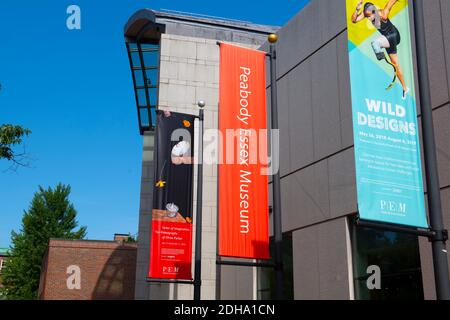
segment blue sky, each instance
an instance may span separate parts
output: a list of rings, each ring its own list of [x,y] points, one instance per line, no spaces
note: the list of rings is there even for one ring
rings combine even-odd
[[[0,247],[9,247],[11,230],[19,230],[22,217],[39,185],[46,187],[55,185],[59,182],[72,185],[71,200],[78,211],[78,219],[81,225],[88,226],[88,239],[112,239],[114,233],[137,233],[138,221],[142,142],[138,130],[131,79],[123,37],[123,27],[130,15],[140,8],[167,9],[197,13],[249,21],[262,24],[283,25],[303,7],[307,0],[254,1],[228,0],[223,2],[215,1],[178,0],[168,1],[44,0],[36,1],[1,0],[0,5],[0,82],[2,86],[0,93],[0,124],[9,123],[24,125],[34,131],[26,143],[27,151],[33,159],[31,168],[20,168],[17,172],[5,171],[9,164],[0,160]],[[72,4],[80,5],[82,16],[82,31],[69,31],[66,27],[66,8]]]

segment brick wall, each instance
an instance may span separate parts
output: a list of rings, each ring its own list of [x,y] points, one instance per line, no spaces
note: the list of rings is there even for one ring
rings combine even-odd
[[[5,263],[7,259],[7,257],[1,256],[0,257],[0,275],[2,271],[2,265],[4,268]]]
[[[49,241],[49,246],[43,261],[39,294],[39,298],[45,300],[91,300],[114,299],[134,299],[136,256],[137,248],[135,244],[124,244],[112,241],[81,241],[55,240]],[[80,287],[75,286],[78,275]],[[67,282],[75,287],[70,289]],[[75,270],[79,270],[79,274]]]
[[[2,266],[4,269],[7,259],[9,258],[5,256],[0,256],[0,287],[2,287],[1,277],[2,271]],[[0,298],[1,300],[1,296]]]

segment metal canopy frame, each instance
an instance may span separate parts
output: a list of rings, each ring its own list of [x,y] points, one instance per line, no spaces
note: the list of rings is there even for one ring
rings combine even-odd
[[[147,276],[146,281],[147,283],[166,284],[181,284],[194,285],[194,281],[192,280],[174,280],[164,279],[160,279],[148,278]]]
[[[448,241],[448,231],[444,230],[440,232],[430,229],[423,229],[405,226],[391,224],[371,221],[367,220],[361,220],[358,214],[355,220],[355,225],[358,227],[362,227],[375,229],[394,232],[409,234],[428,238],[430,242],[441,241]]]
[[[125,32],[125,40],[132,78],[138,117],[139,131],[141,135],[149,131],[154,131],[154,117],[152,116],[158,107],[160,58],[159,57],[154,65],[146,65],[145,60],[145,56],[152,53],[156,55],[160,55],[160,42],[161,34],[165,32],[165,25],[156,23],[154,16],[143,16],[127,24]],[[157,70],[157,76],[156,83],[150,83],[147,74],[148,70]],[[136,75],[140,70],[142,73],[142,83],[138,83]],[[136,59],[132,59],[137,53],[139,60],[139,64],[136,63]],[[143,90],[145,93],[145,104],[143,101],[141,93]],[[155,46],[149,48],[148,45]],[[153,93],[149,92],[156,91]]]
[[[273,268],[277,267],[275,263],[270,261],[266,262],[251,262],[239,261],[227,260],[223,260],[222,257],[218,256],[216,260],[216,265],[234,266],[251,267],[269,268]]]

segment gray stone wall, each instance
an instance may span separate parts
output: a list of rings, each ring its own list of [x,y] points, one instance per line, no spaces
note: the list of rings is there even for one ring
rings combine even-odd
[[[164,34],[161,40],[161,63],[159,105],[160,109],[191,114],[198,114],[197,101],[202,100],[206,101],[204,125],[206,130],[217,126],[218,116],[219,50],[216,41],[176,35]],[[216,247],[217,168],[212,165],[205,164],[203,182],[203,219],[202,224],[203,228],[202,241],[202,299],[215,299],[215,291],[216,279],[215,275]],[[179,296],[173,298],[186,299],[192,299],[192,286],[179,285]],[[194,178],[194,199],[197,199],[196,188],[197,172],[195,167]],[[194,240],[195,238],[195,218],[194,220]],[[194,212],[196,212],[196,203],[194,202]],[[199,141],[197,136],[195,141]]]
[[[343,277],[344,272],[340,269],[351,256],[351,251],[344,248],[343,242],[348,236],[342,222],[344,217],[355,214],[357,210],[349,72],[347,48],[345,0],[331,1],[314,0],[279,31],[280,39],[277,45],[278,55],[277,70],[279,96],[278,101],[281,132],[281,163],[283,210],[283,231],[294,231],[294,250],[295,297],[303,299],[348,299],[351,295],[351,276]],[[445,0],[427,1],[425,13],[429,67],[438,153],[440,179],[446,227],[450,228],[450,102],[449,96],[450,80],[450,25],[447,16],[450,11],[450,3]],[[428,300],[434,297],[434,285],[430,247],[427,239],[421,239],[421,251],[425,296]],[[316,234],[330,230],[333,243],[327,244]],[[334,269],[321,269],[323,265],[337,264]],[[315,272],[308,271],[309,264],[314,264]],[[330,251],[330,244],[337,251],[330,255]]]
[[[351,275],[351,260],[347,254],[350,250],[350,244],[347,229],[347,218],[341,218],[339,219],[319,224],[293,232],[294,264],[294,298],[297,300],[347,300],[353,298],[353,294],[349,278]]]
[[[353,299],[351,260],[347,217],[357,212],[353,140],[345,11],[345,0],[313,0],[310,4],[289,21],[279,32],[278,53],[278,79],[281,138],[281,159],[283,218],[283,230],[293,232],[294,272],[295,299]],[[183,33],[175,23],[167,29],[179,35],[164,35],[162,40],[160,108],[197,114],[196,101],[202,99],[207,102],[205,127],[218,128],[218,48],[214,41],[221,35],[227,37],[223,32],[210,30],[203,35],[207,40]],[[450,11],[449,0],[427,1],[425,13],[429,67],[438,153],[440,179],[446,227],[450,230],[450,23],[447,18]],[[208,299],[252,299],[254,295],[254,270],[250,268],[222,267],[217,275],[215,266],[216,242],[216,216],[217,168],[207,165],[205,172],[203,272],[204,287],[202,297]],[[148,265],[150,192],[147,188],[152,171],[150,157],[151,137],[144,137],[143,176],[137,282],[143,281]],[[190,299],[193,289],[186,286],[159,286],[154,290],[143,282],[136,292],[136,298]],[[434,285],[430,245],[426,239],[421,239],[421,252],[425,298],[434,299]],[[255,41],[243,37],[245,43],[255,45]],[[221,285],[216,293],[216,283]],[[184,32],[198,32],[193,29]]]
[[[148,272],[150,252],[150,228],[152,213],[153,192],[154,178],[154,133],[146,133],[143,138],[143,149],[142,162],[141,185],[140,206],[139,217],[138,242],[136,273],[135,300],[144,300],[149,298],[150,294],[149,290],[150,286],[147,284],[146,279]]]
[[[163,34],[161,40],[159,109],[190,114],[198,114],[197,101],[202,100],[206,101],[204,126],[205,130],[218,128],[219,80],[219,47],[215,40],[169,34]],[[146,135],[144,139],[144,155],[141,194],[141,204],[137,275],[137,282],[136,299],[193,299],[193,285],[157,284],[145,284],[145,278],[148,268],[150,244],[150,227],[152,195],[151,190],[153,183],[153,165],[151,151],[153,147],[153,135]],[[217,202],[217,165],[204,163],[203,194],[202,275],[202,299],[208,299],[212,300],[216,298],[216,274]],[[196,191],[197,171],[195,166],[194,175],[194,212],[196,212]],[[193,239],[195,239],[195,218],[194,221],[194,232]],[[222,274],[227,276],[227,269]],[[194,141],[199,141],[197,136]]]
[[[283,232],[293,232],[294,276],[294,299],[353,299],[350,242],[346,216],[357,212],[353,142],[352,119],[351,111],[347,47],[347,35],[345,31],[345,1],[313,1],[279,31],[280,38],[277,44],[278,91],[278,103],[280,122],[280,153],[283,223]]]
[[[447,17],[450,13],[450,2],[446,0],[426,1],[425,10],[426,35],[428,58],[429,72],[436,140],[442,203],[443,207],[445,227],[450,231],[450,22]],[[422,268],[425,296],[426,299],[435,299],[434,275],[433,271],[432,262],[431,246],[427,239],[421,239],[421,252]]]

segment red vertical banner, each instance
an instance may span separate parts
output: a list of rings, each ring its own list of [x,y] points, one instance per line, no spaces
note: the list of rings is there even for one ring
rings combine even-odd
[[[192,280],[192,233],[193,175],[194,123],[195,117],[191,115],[158,110],[157,114],[155,144],[155,182],[153,194],[152,223],[151,228],[150,263],[148,277],[156,279],[187,280]]]
[[[267,169],[267,132],[265,64],[266,53],[259,51],[221,43],[220,48],[220,96],[219,127],[222,137],[222,145],[220,149],[219,182],[219,256],[254,259],[269,259],[268,177],[266,173]]]

